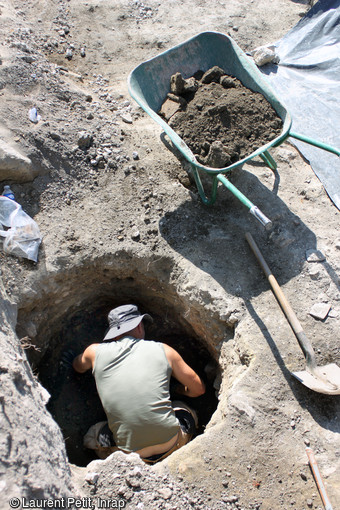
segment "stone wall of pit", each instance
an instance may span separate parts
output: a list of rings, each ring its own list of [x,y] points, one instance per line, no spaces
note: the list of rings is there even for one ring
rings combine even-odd
[[[197,338],[218,362],[221,346],[228,344],[232,338],[240,307],[237,299],[229,298],[211,277],[183,259],[175,260],[168,257],[148,257],[131,252],[118,251],[113,255],[92,259],[78,260],[72,265],[68,259],[59,259],[55,265],[42,265],[34,271],[26,273],[27,278],[21,283],[16,303],[12,304],[6,296],[5,288],[1,287],[1,317],[0,346],[2,353],[0,369],[1,387],[0,401],[3,429],[0,466],[5,474],[0,491],[1,508],[7,508],[9,497],[46,498],[56,498],[71,495],[72,485],[68,461],[61,431],[45,408],[46,393],[31,369],[39,362],[49,346],[49,340],[69,316],[81,309],[96,310],[103,304],[116,306],[122,302],[132,301],[155,315],[164,319],[163,328],[174,327],[177,319],[177,331],[184,331],[193,338]],[[40,350],[30,349],[28,363],[27,350],[21,346],[32,343]],[[235,365],[242,365],[237,355]]]
[[[71,477],[63,439],[59,428],[45,409],[45,392],[33,374],[24,351],[21,347],[14,329],[16,323],[17,311],[15,306],[6,299],[4,288],[0,290],[0,348],[1,352],[0,371],[0,402],[1,420],[0,469],[5,475],[1,482],[0,493],[0,507],[7,510],[10,497],[27,498],[55,498],[66,497],[71,494]]]

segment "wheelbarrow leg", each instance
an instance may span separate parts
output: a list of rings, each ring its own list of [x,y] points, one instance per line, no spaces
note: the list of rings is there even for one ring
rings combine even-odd
[[[204,190],[200,175],[196,167],[192,164],[191,166],[197,188],[201,199],[205,205],[212,205],[214,204],[216,200],[217,190],[217,186],[218,182],[216,176],[213,177],[212,184],[211,194],[210,198],[207,197]]]
[[[260,209],[256,206],[241,192],[222,174],[218,174],[217,179],[221,182],[248,208],[250,213],[266,228],[271,228],[272,224],[271,220],[264,215]]]
[[[260,154],[260,156],[261,158],[270,169],[274,171],[277,169],[277,165],[275,161],[268,151],[267,150]]]

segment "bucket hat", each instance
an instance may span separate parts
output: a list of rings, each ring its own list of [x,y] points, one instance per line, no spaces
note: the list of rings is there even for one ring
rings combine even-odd
[[[148,314],[141,314],[136,305],[129,304],[120,306],[111,310],[108,315],[109,329],[104,338],[104,342],[106,340],[112,339],[125,333],[133,329],[138,326],[141,321],[145,318],[153,321],[152,317]]]

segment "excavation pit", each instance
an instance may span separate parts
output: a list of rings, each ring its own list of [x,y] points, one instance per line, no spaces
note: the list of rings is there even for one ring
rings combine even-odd
[[[111,295],[106,294],[90,296],[80,302],[76,307],[67,305],[68,298],[62,306],[65,310],[57,319],[53,313],[53,304],[49,316],[43,320],[34,340],[35,348],[28,350],[28,357],[32,367],[41,383],[51,395],[47,408],[61,429],[64,438],[69,461],[79,466],[85,466],[97,456],[92,451],[83,447],[83,437],[92,424],[107,419],[99,399],[91,370],[82,375],[77,373],[70,367],[66,367],[61,361],[63,353],[71,349],[75,355],[81,352],[92,343],[101,342],[108,327],[107,316],[109,311],[120,304],[135,303],[143,313],[148,312],[154,318],[153,324],[146,322],[146,338],[166,343],[176,349],[190,366],[199,374],[206,384],[206,394],[197,398],[186,398],[175,393],[176,381],[171,377],[170,392],[172,400],[184,400],[197,411],[199,423],[198,434],[202,434],[218,404],[217,393],[220,374],[215,349],[197,336],[189,323],[185,325],[178,317],[175,305],[171,305],[168,294],[166,300],[158,298],[156,303],[155,299],[139,300],[142,289],[133,293],[131,283],[135,279],[126,279],[125,283],[131,292],[123,291],[124,279]],[[20,317],[18,329],[22,328],[24,317],[30,317],[29,308],[32,308],[32,315],[39,315],[40,319],[45,315],[39,312],[37,304],[25,307],[25,313]],[[119,294],[123,299],[117,301]],[[53,301],[49,295],[48,301]],[[132,296],[127,299],[126,294]]]

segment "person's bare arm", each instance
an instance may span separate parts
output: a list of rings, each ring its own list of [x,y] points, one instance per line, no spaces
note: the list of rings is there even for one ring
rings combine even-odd
[[[172,375],[183,385],[183,389],[181,393],[187,396],[192,397],[197,397],[205,393],[205,386],[203,382],[196,372],[187,364],[176,350],[169,346],[165,344],[163,344],[166,356],[173,371]]]
[[[92,344],[84,350],[85,351],[74,358],[73,362],[73,366],[74,370],[80,373],[83,373],[92,368],[94,364],[95,356],[96,349],[99,344]]]

